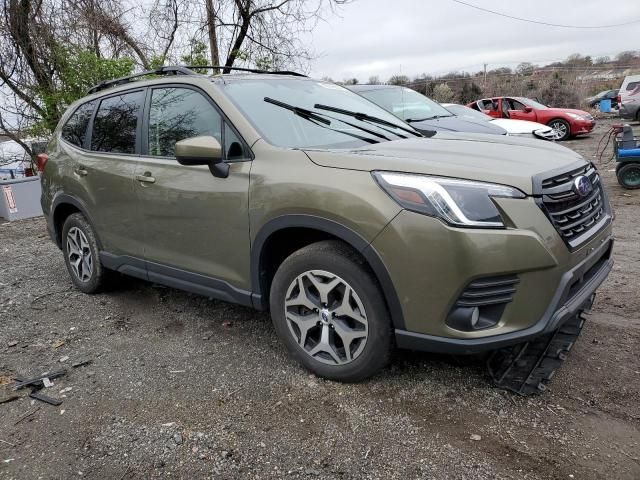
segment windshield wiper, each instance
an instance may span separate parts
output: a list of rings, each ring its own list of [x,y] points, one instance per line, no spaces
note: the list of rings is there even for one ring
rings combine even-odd
[[[410,119],[404,120],[408,123],[414,123],[429,120],[441,118],[446,118],[456,116],[452,114],[453,115],[436,115],[434,116],[417,119]]]
[[[333,128],[330,127],[331,121],[326,118],[321,114],[316,113],[310,110],[285,103],[268,97],[264,97],[264,101],[285,109],[290,111],[299,116],[321,127],[340,133],[351,136],[370,143],[379,143],[379,141],[371,138],[366,137],[353,133]],[[343,122],[365,131],[375,136],[389,140],[388,138],[364,128],[345,122]]]
[[[422,137],[423,135],[416,131],[396,124],[374,116],[369,115],[365,113],[351,111],[335,107],[319,104],[315,104],[314,108],[321,110],[325,110],[344,115],[351,116],[361,121],[365,121],[398,129],[418,137]],[[396,132],[395,135],[399,135]]]

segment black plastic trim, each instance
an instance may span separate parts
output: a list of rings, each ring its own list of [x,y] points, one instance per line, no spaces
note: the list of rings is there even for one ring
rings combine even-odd
[[[533,325],[525,329],[505,334],[469,339],[458,339],[417,333],[399,329],[395,330],[396,343],[399,348],[439,353],[458,354],[473,354],[497,349],[502,347],[524,342],[534,337],[554,331],[570,318],[582,311],[590,308],[597,289],[609,275],[614,263],[610,257],[613,244],[613,237],[608,237],[581,262],[562,276],[559,286],[547,310],[541,319]],[[590,269],[601,260],[602,264],[596,273],[584,283],[579,291],[570,298],[567,298],[573,284],[582,278]]]
[[[302,214],[292,214],[278,217],[266,223],[259,231],[252,244],[251,259],[251,270],[252,288],[254,300],[254,307],[260,309],[268,309],[266,303],[268,299],[262,295],[260,278],[261,264],[263,257],[263,248],[270,236],[280,230],[288,228],[309,228],[330,234],[346,242],[364,256],[380,283],[395,328],[403,329],[405,324],[401,305],[391,278],[380,256],[367,240],[349,228],[337,222],[320,217]]]
[[[68,194],[60,193],[55,195],[51,203],[49,213],[47,216],[47,225],[50,235],[52,234],[56,237],[51,238],[58,247],[58,248],[62,248],[61,242],[57,240],[61,237],[61,232],[56,230],[54,222],[56,209],[63,204],[70,204],[77,208],[83,215],[96,233],[96,241],[100,249],[103,247],[97,234],[97,231],[94,223],[83,201]]]
[[[249,307],[253,306],[251,292],[234,287],[227,282],[219,279],[165,265],[147,261],[135,257],[123,255],[115,255],[101,250],[100,255],[101,263],[107,268],[125,274],[160,284],[223,301],[234,303]]]

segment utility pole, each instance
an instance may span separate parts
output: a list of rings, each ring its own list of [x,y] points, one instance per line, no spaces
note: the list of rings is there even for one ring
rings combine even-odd
[[[484,63],[484,83],[483,87],[486,88],[487,74],[487,63]]]

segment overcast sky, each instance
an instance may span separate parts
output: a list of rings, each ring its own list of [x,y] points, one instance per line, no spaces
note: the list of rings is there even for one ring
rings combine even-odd
[[[525,61],[542,64],[563,59],[573,53],[596,56],[607,55],[613,56],[620,51],[639,48],[640,23],[623,27],[600,29],[570,29],[531,24],[482,12],[449,0],[356,0],[338,9],[338,15],[328,17],[327,22],[320,23],[313,32],[311,43],[319,57],[311,63],[311,74],[316,77],[327,76],[337,80],[355,77],[364,82],[372,75],[379,75],[382,80],[401,71],[411,77],[422,73],[443,74],[452,71],[478,71],[487,62],[489,69],[501,66],[513,66]],[[464,0],[469,3],[512,15],[551,23],[587,26],[617,24],[640,19],[640,0],[538,0],[534,1],[484,0]]]

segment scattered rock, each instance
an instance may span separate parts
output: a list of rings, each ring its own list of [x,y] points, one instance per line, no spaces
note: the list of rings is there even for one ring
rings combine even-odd
[[[7,343],[8,347],[14,347],[19,343],[16,341],[11,341]]]
[[[67,361],[68,359],[69,361],[69,356],[64,356],[59,359],[60,364],[61,363],[63,363]]]
[[[180,433],[176,433],[173,437],[174,441],[176,444],[177,445],[181,445],[183,442],[183,438],[181,434]]]
[[[482,439],[481,435],[476,434],[472,434],[470,437],[470,440],[474,441],[478,441],[482,440]]]

